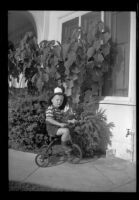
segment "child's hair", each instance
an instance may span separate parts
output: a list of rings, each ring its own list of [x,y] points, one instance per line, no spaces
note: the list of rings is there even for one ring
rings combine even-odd
[[[68,101],[68,99],[66,95],[62,93],[54,93],[52,97],[50,97],[50,99],[48,101],[48,105],[51,106],[52,104],[52,100],[55,95],[62,95],[64,97],[62,105],[58,108],[61,110],[63,110],[65,107]]]

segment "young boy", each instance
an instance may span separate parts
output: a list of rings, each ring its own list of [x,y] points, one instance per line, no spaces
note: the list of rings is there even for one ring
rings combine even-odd
[[[63,117],[63,112],[65,107],[67,103],[67,98],[65,94],[64,94],[62,89],[58,87],[54,89],[54,95],[50,98],[49,102],[49,106],[47,110],[46,111],[46,116],[47,130],[49,135],[53,136],[57,135],[61,135],[61,141],[63,146],[65,150],[65,152],[69,157],[71,149],[67,144],[70,140],[71,142],[70,132],[68,128],[66,127],[67,125],[65,122],[64,124],[62,119]],[[73,120],[68,120],[68,122],[73,122]]]

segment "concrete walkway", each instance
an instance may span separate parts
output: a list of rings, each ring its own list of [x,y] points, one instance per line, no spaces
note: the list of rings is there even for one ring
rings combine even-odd
[[[82,160],[80,164],[71,164],[67,162],[61,162],[53,163],[52,166],[44,168],[40,168],[36,165],[34,161],[36,154],[17,151],[10,149],[9,152],[9,180],[25,182],[37,184],[54,188],[64,189],[70,191],[86,191],[93,192],[91,191],[99,192],[97,191],[106,192],[136,192],[136,166],[133,164],[121,159],[115,158],[97,158],[86,160]]]

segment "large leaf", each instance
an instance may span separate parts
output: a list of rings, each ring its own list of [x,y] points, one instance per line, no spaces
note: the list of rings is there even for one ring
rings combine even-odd
[[[93,45],[94,49],[97,51],[100,49],[101,45],[101,40],[96,40]]]
[[[84,72],[80,73],[78,75],[78,84],[81,85],[82,84],[84,79],[84,74],[85,76]],[[76,80],[75,79],[75,81],[76,81]]]
[[[96,69],[94,70],[93,71],[92,78],[94,82],[100,82],[102,78],[103,73],[102,72],[100,69]]]
[[[70,73],[69,68],[66,68],[65,73],[68,77]]]
[[[65,63],[65,67],[68,68],[73,64],[73,62],[77,61],[76,60],[76,56],[75,51],[74,53],[73,51],[68,54],[68,59]]]
[[[54,57],[49,57],[48,62],[52,67],[54,64]]]
[[[108,72],[109,66],[107,62],[103,62],[102,67],[102,72]]]
[[[34,74],[34,75],[31,80],[33,84],[34,83],[36,82],[38,77],[39,77],[38,73]]]
[[[94,53],[95,49],[93,45],[92,47],[88,48],[87,55],[88,58],[92,57]]]
[[[90,100],[91,97],[92,99],[92,91],[91,90],[87,90],[85,93],[84,101],[87,102],[91,101]]]
[[[98,84],[92,84],[92,94],[97,96],[98,94],[99,87]]]
[[[68,87],[70,86],[70,84],[68,80],[67,81],[63,83],[63,85],[65,89],[65,93],[67,96],[71,96],[72,92],[72,87]]]
[[[44,82],[48,82],[49,78],[49,75],[47,73],[43,73],[42,76],[42,81]]]
[[[101,20],[98,24],[98,29],[101,33],[104,29],[104,24]]]
[[[61,78],[61,76],[57,71],[55,75],[56,76],[56,80],[57,79]]]
[[[54,76],[57,70],[55,66],[53,65],[52,64],[50,70],[51,76]]]
[[[40,48],[42,48],[43,49],[44,47],[45,49],[48,43],[48,41],[46,40],[44,40],[40,42],[39,44]]]
[[[41,57],[41,60],[44,65],[48,59],[48,57],[50,50],[49,48],[45,48],[44,50],[43,48],[43,53]]]
[[[53,50],[55,56],[60,59],[61,55],[61,47],[58,45],[54,47]]]
[[[99,53],[97,58],[99,63],[100,61],[102,63],[104,59],[104,58],[101,53]]]
[[[75,102],[75,104],[79,102],[80,92],[80,85],[76,84],[75,84],[72,90],[72,99],[74,104]]]
[[[80,94],[78,93],[74,95],[73,94],[72,100],[73,98],[73,103],[77,104],[78,103],[79,103]]]
[[[67,80],[66,82],[67,88],[72,88],[74,85],[73,80]]]
[[[77,68],[72,69],[72,72],[76,74],[78,74],[80,71],[80,69],[76,67]]]
[[[111,37],[111,34],[109,32],[105,32],[103,35],[103,42],[104,44],[108,42]]]
[[[72,92],[72,88],[66,88],[65,93],[67,96],[71,96]]]
[[[57,66],[59,61],[58,57],[54,56],[54,61],[53,59],[54,63],[54,66]]]
[[[109,43],[105,45],[103,45],[102,50],[104,56],[107,56],[110,52],[110,47]]]
[[[40,76],[37,80],[36,85],[39,91],[40,93],[44,84],[42,81],[42,77]]]
[[[63,59],[64,61],[67,56],[68,51],[70,46],[70,43],[66,43],[62,44],[62,53]]]
[[[94,61],[90,61],[86,63],[88,64],[86,66],[93,69],[94,65]]]
[[[50,69],[51,68],[47,67],[45,68],[45,72],[49,74],[50,73]]]
[[[72,51],[76,52],[79,46],[78,42],[75,42],[71,44],[70,47],[70,51]]]
[[[104,59],[103,55],[100,53],[96,53],[98,54],[95,54],[94,58],[96,62],[102,63]]]
[[[78,77],[75,73],[73,76],[72,74],[72,79],[73,81],[78,79]]]
[[[51,47],[55,45],[55,40],[50,40],[52,41],[48,41],[47,45]]]

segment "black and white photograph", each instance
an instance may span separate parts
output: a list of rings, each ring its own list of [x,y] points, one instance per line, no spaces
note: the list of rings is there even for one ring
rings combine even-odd
[[[136,170],[137,158],[136,148],[137,144],[136,131],[136,47],[137,43],[136,38],[136,23],[137,15],[136,11],[83,10],[8,10],[8,85],[8,186],[9,191],[31,191],[54,192],[82,192],[135,193],[137,190]]]

